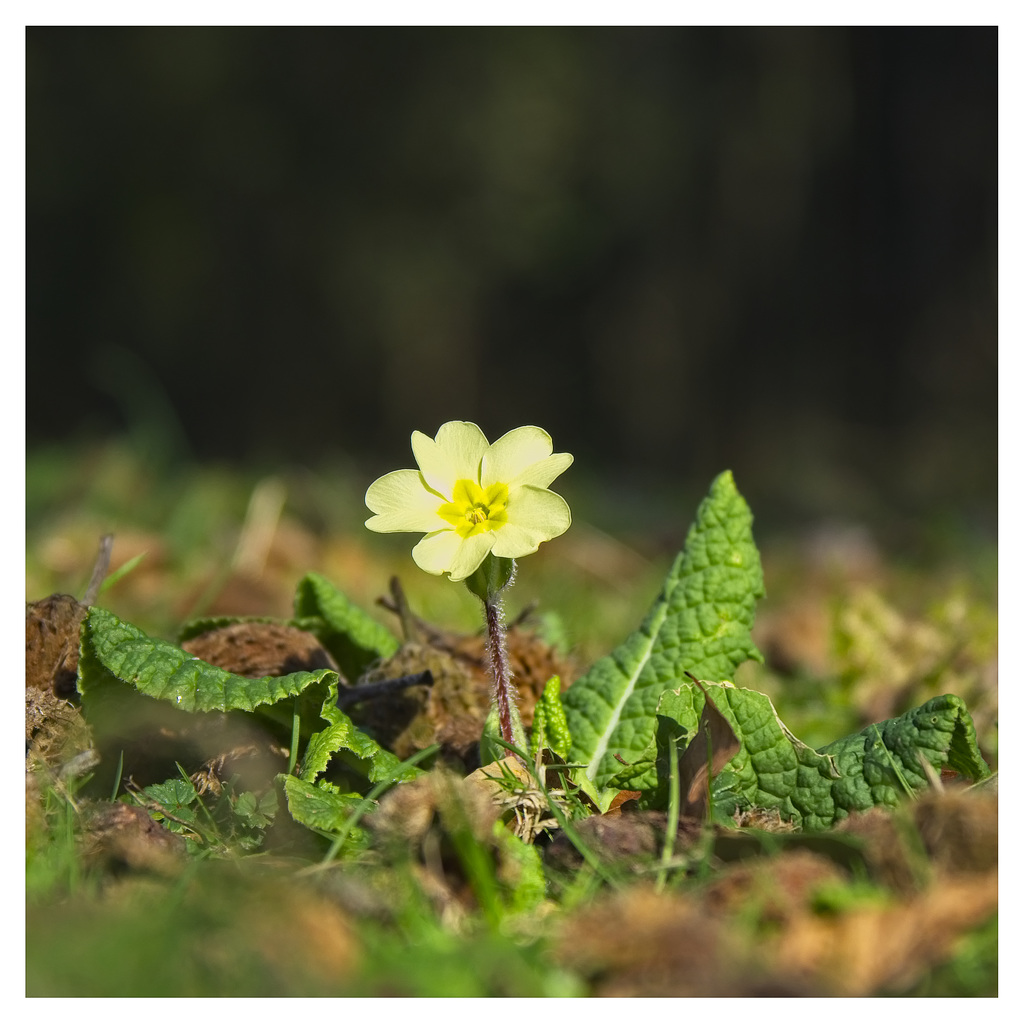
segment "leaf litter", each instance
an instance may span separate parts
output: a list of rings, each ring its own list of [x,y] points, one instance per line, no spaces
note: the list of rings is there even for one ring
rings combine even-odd
[[[261,924],[236,928],[217,960],[233,978],[232,947],[268,968],[280,991],[293,991],[296,977],[311,991],[384,994],[402,987],[393,968],[374,974],[365,961],[421,900],[419,929],[473,939],[485,921],[517,938],[504,954],[542,991],[599,995],[863,995],[909,991],[956,954],[957,943],[992,920],[997,908],[997,807],[993,784],[970,787],[949,771],[945,782],[883,744],[890,784],[919,772],[893,802],[850,811],[821,831],[802,829],[784,805],[735,804],[734,759],[752,747],[752,734],[720,711],[720,681],[693,681],[695,717],[653,714],[643,749],[627,741],[616,756],[622,783],[601,810],[588,793],[541,766],[530,774],[516,758],[476,768],[488,703],[481,637],[450,632],[412,617],[397,588],[386,602],[401,621],[392,651],[360,611],[321,577],[300,584],[291,620],[213,622],[182,641],[181,651],[227,672],[224,694],[249,692],[234,678],[281,679],[284,694],[254,716],[252,697],[228,698],[225,711],[178,714],[194,721],[212,714],[202,742],[185,742],[195,723],[167,730],[167,720],[132,720],[142,747],[163,735],[170,764],[183,760],[173,801],[159,778],[146,779],[141,761],[126,772],[115,802],[66,767],[95,747],[78,705],[54,696],[55,679],[75,664],[78,648],[67,641],[91,617],[84,603],[56,596],[27,608],[26,725],[30,831],[41,844],[54,836],[55,811],[46,786],[61,787],[79,813],[77,844],[112,916],[124,886],[196,871],[205,863],[235,863],[246,877],[260,863]],[[561,675],[564,694],[580,673],[561,650],[517,622],[525,725],[551,676]],[[280,792],[283,766],[295,738],[305,749],[307,787],[331,814],[321,820],[290,813]],[[308,873],[332,836],[313,821],[343,821],[364,803],[371,784],[384,787],[335,859]],[[327,707],[351,687],[427,675],[382,699],[351,704],[352,719]],[[98,671],[122,712],[134,682],[118,677],[116,644],[84,671]],[[678,794],[673,803],[665,782],[667,729],[674,732]],[[981,777],[986,769],[967,730],[960,767]],[[444,752],[428,772],[399,764],[436,746]],[[230,732],[231,720],[258,721],[259,741]],[[247,775],[239,764],[261,748],[277,752]],[[290,878],[287,901],[275,896],[279,872]],[[36,908],[30,915],[30,936],[44,933]],[[147,659],[160,653],[141,633]],[[102,750],[105,769],[115,759],[111,748]],[[630,764],[641,783],[629,789]],[[97,614],[93,632],[111,623]]]

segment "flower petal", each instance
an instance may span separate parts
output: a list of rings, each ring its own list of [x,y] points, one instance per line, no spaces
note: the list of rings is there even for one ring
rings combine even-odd
[[[565,532],[571,524],[571,514],[568,505],[562,497],[550,491],[528,485],[517,489],[510,497],[508,508],[508,522],[494,532],[495,538],[492,552],[499,557],[516,558],[536,551],[540,543],[554,538]]]
[[[449,421],[441,426],[433,440],[418,430],[412,433],[412,450],[422,473],[429,486],[451,501],[453,484],[460,479],[478,480],[481,460],[488,447],[487,440],[481,429],[474,423],[463,421]]]
[[[477,569],[490,550],[496,534],[490,531],[464,539],[453,530],[443,530],[426,536],[413,548],[412,555],[417,565],[426,571],[438,575],[448,571],[453,581],[463,580]]]
[[[533,426],[524,426],[508,432],[492,444],[484,454],[481,469],[481,484],[486,487],[495,482],[509,483],[531,466],[551,455],[553,446],[551,436],[541,428]]]
[[[529,466],[516,477],[508,482],[511,490],[518,486],[529,485],[544,488],[548,487],[554,479],[571,466],[574,460],[572,455],[568,453],[555,453]]]
[[[420,568],[438,576],[448,570],[456,552],[462,543],[462,539],[450,528],[428,534],[417,543],[412,551],[413,559]]]
[[[449,570],[451,580],[457,582],[465,579],[477,569],[490,551],[501,531],[487,531],[464,539],[451,564]]]
[[[366,522],[367,527],[376,532],[432,532],[445,525],[437,513],[440,503],[436,495],[427,490],[421,474],[414,470],[398,470],[387,474],[371,484],[366,493],[365,502],[368,508],[377,514]]]

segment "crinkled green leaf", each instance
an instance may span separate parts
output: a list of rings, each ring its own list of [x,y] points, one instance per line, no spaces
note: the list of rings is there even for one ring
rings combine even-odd
[[[778,810],[781,818],[807,830],[827,829],[853,811],[878,806],[894,807],[907,793],[926,789],[928,782],[920,757],[937,770],[947,765],[975,780],[990,773],[978,750],[972,722],[962,700],[952,695],[937,697],[918,708],[815,751],[794,737],[781,721],[771,701],[765,694],[728,685],[705,684],[711,699],[733,729],[742,747],[711,785],[717,813],[727,816],[737,809],[762,808]],[[662,695],[658,709],[661,720],[674,722],[687,742],[695,733],[705,698],[696,685],[688,684]],[[644,795],[646,805],[657,806],[665,800],[663,784]]]
[[[921,758],[935,770],[948,767],[975,781],[992,774],[978,748],[974,724],[963,700],[955,695],[948,694],[935,697],[919,707],[821,748],[821,752],[832,757],[842,776],[832,786],[838,819],[850,812],[878,805],[894,806],[907,790],[924,790],[929,783]]]
[[[328,833],[342,831],[354,811],[360,806],[364,798],[357,794],[344,794],[339,792],[336,787],[328,783],[314,784],[294,776],[279,775],[278,779],[283,783],[288,809],[293,819],[309,828]]]
[[[294,601],[295,624],[316,634],[321,642],[333,656],[348,680],[355,681],[374,661],[390,657],[398,650],[399,642],[382,624],[354,604],[326,578],[319,574],[310,572],[299,582]]]
[[[335,678],[320,711],[322,719],[328,722],[328,727],[310,737],[302,762],[300,776],[303,781],[311,783],[325,770],[333,755],[340,752],[348,752],[356,758],[358,770],[372,783],[387,781],[400,782],[409,780],[423,773],[420,769],[403,764],[396,756],[383,748],[371,737],[357,728],[348,716],[337,707],[337,683]]]
[[[607,782],[606,793],[636,789],[636,783],[650,778],[650,772],[656,769],[657,761],[658,736],[656,732],[649,745],[636,761],[619,763],[618,771]],[[664,791],[667,796],[668,776],[659,779],[659,791],[664,785]]]
[[[293,712],[297,711],[304,726],[301,734],[309,736],[303,763],[302,777],[310,783],[325,770],[334,755],[342,753],[347,763],[374,783],[387,779],[402,781],[419,773],[418,768],[400,768],[401,761],[357,728],[337,706],[338,674],[328,669],[257,679],[238,676],[208,664],[169,643],[151,637],[103,609],[91,608],[82,632],[81,686],[87,717],[113,723],[126,721],[155,722],[153,715],[131,713],[129,703],[150,700],[149,708],[164,707],[180,712],[259,711],[289,728]],[[313,731],[320,722],[326,722],[328,727]]]
[[[736,807],[753,806],[778,809],[781,817],[809,827],[821,827],[831,823],[834,807],[830,786],[838,772],[831,758],[812,749],[792,735],[779,718],[770,699],[764,694],[726,684],[704,683],[709,696],[740,742],[740,750],[712,783],[712,795],[718,811],[728,814]],[[704,703],[704,694],[696,684],[688,683],[662,695],[658,708],[660,718],[677,723],[687,744],[695,735]]]
[[[328,669],[255,679],[240,676],[212,666],[174,645],[147,635],[137,627],[100,608],[91,607],[82,631],[82,658],[85,663],[81,681],[83,696],[88,699],[91,687],[102,679],[90,671],[93,661],[112,675],[144,695],[168,703],[183,712],[248,711],[298,695],[310,686],[333,680],[336,694],[337,674]]]
[[[763,660],[750,636],[756,600],[765,593],[760,558],[751,533],[752,514],[737,490],[731,472],[725,471],[713,482],[709,495],[702,501],[683,550],[675,561],[656,600],[638,631],[569,688],[562,700],[572,738],[570,760],[587,764],[586,775],[603,789],[622,768],[615,754],[632,763],[641,757],[655,735],[657,706],[661,693],[683,681],[686,670],[699,677],[718,681],[731,679],[737,666],[748,659]],[[639,779],[636,788],[653,788],[657,781],[652,769]]]

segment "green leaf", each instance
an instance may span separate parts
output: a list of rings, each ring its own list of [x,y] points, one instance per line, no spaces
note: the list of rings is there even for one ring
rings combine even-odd
[[[926,789],[929,784],[921,758],[934,769],[948,767],[975,781],[988,777],[991,773],[980,752],[972,719],[962,699],[947,693],[933,698],[921,706],[821,748],[821,752],[833,758],[842,776],[832,787],[838,819],[855,810],[863,810],[876,805],[895,806],[907,787],[915,791]]]
[[[561,682],[559,676],[553,676],[546,684],[541,698],[535,706],[530,750],[535,756],[541,748],[546,747],[563,759],[567,758],[571,743],[571,737],[561,699]]]
[[[920,757],[937,770],[947,765],[975,780],[990,773],[978,750],[972,722],[962,700],[952,695],[934,698],[925,705],[815,751],[792,735],[765,694],[728,685],[705,684],[710,698],[732,728],[742,747],[711,785],[717,814],[727,817],[738,809],[761,808],[778,810],[780,817],[810,831],[829,828],[853,811],[879,806],[893,807],[910,792],[922,791],[929,785]],[[662,695],[658,709],[662,721],[673,722],[687,741],[695,734],[705,698],[696,685],[689,684]],[[664,804],[664,785],[648,792],[644,803],[650,807]]]
[[[332,655],[348,680],[355,681],[374,661],[391,657],[399,648],[399,642],[383,625],[348,600],[346,596],[322,575],[310,572],[299,582],[294,602],[294,624],[313,632]]]
[[[157,804],[163,813],[157,812],[158,818],[163,817],[166,826],[169,830],[178,834],[192,832],[197,835],[202,834],[199,811],[203,809],[196,790],[189,780],[177,776],[163,782],[147,786],[140,790],[140,797],[147,801]]]
[[[198,794],[193,784],[188,780],[178,777],[170,779],[163,783],[154,784],[143,788],[140,793],[145,797],[155,802],[170,813],[179,814],[189,805],[198,799]]]
[[[369,736],[357,728],[348,716],[337,707],[337,682],[333,681],[320,710],[320,717],[329,723],[327,728],[310,736],[302,762],[300,776],[303,781],[311,783],[326,769],[333,755],[345,751],[355,757],[345,759],[372,783],[408,781],[423,773],[420,769],[403,764],[396,756],[383,748]]]
[[[103,609],[91,608],[83,627],[82,656],[80,662],[83,702],[90,724],[99,723],[100,732],[115,734],[127,724],[142,731],[183,712],[254,711],[289,728],[296,705],[304,725],[301,733],[309,737],[303,762],[302,778],[312,783],[327,767],[334,755],[342,753],[348,765],[374,783],[387,779],[402,781],[419,773],[419,768],[401,768],[400,760],[358,729],[338,707],[338,675],[329,669],[256,679],[238,676],[208,664],[169,643],[151,637]],[[328,727],[313,731],[323,721]]]
[[[603,789],[622,768],[615,754],[632,763],[642,756],[654,737],[658,702],[663,691],[683,681],[686,670],[705,680],[731,680],[737,666],[748,659],[763,660],[750,636],[756,600],[765,594],[759,554],[752,538],[750,509],[736,488],[729,470],[714,480],[709,494],[702,502],[683,549],[672,566],[661,592],[638,630],[567,690],[562,699],[572,739],[570,760],[587,764],[586,775]],[[639,789],[653,788],[658,782],[652,768],[637,780]],[[611,790],[605,789],[604,797],[610,800]]]
[[[277,779],[283,783],[288,809],[293,819],[309,828],[326,833],[339,832],[345,827],[348,819],[364,800],[359,794],[341,794],[335,786],[325,782],[315,784],[296,777],[281,774]]]
[[[792,735],[780,719],[771,701],[765,694],[727,684],[705,683],[705,687],[718,712],[726,719],[740,743],[740,750],[716,777],[710,788],[718,813],[728,815],[737,808],[754,807],[777,808],[782,818],[810,828],[831,825],[835,808],[830,785],[839,776],[833,758],[812,749]],[[675,723],[680,731],[679,743],[691,741],[696,734],[704,704],[704,694],[696,684],[688,683],[662,695],[657,709],[661,720]],[[666,787],[662,783],[645,802],[657,807]]]
[[[295,696],[314,684],[333,681],[336,695],[337,674],[328,669],[255,679],[239,676],[212,666],[174,645],[147,635],[137,627],[100,608],[91,607],[82,632],[82,693],[87,702],[91,692],[103,684],[103,670],[146,696],[165,702],[183,712],[248,711]]]
[[[261,830],[270,825],[278,809],[276,793],[271,788],[260,799],[254,792],[241,792],[234,802],[232,808],[234,813],[248,828]]]

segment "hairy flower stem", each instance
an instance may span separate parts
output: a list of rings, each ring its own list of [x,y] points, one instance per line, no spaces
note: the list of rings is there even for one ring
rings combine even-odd
[[[466,580],[467,588],[483,601],[493,684],[492,697],[494,710],[497,714],[500,737],[504,742],[525,750],[526,742],[517,706],[517,693],[511,677],[511,668],[507,646],[502,593],[514,581],[516,567],[513,559],[488,555],[477,570]]]
[[[503,602],[499,594],[492,594],[484,601],[488,640],[488,647],[494,684],[493,699],[498,712],[499,725],[501,737],[505,742],[511,744],[515,742],[513,732],[513,710],[517,696],[512,682],[504,622]]]

